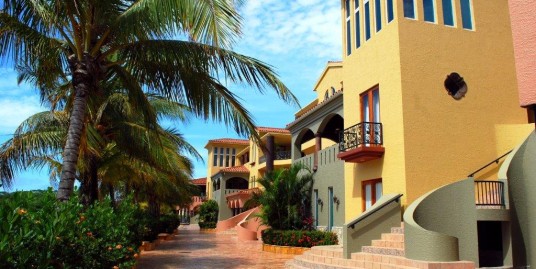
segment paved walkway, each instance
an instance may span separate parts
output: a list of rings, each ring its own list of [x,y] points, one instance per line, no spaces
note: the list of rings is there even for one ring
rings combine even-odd
[[[200,234],[198,225],[190,225],[188,226],[180,226],[178,235],[173,240],[163,242],[153,251],[143,252],[138,264],[137,269],[153,269],[182,268],[203,269],[201,268],[236,269],[241,268],[245,269],[284,268],[284,263],[295,255],[277,254],[261,251],[261,241],[238,242],[236,235],[206,234]]]

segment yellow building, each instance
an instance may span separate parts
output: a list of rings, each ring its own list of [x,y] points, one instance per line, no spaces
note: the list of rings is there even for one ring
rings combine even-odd
[[[501,164],[504,159],[499,158],[519,144],[533,128],[529,123],[526,109],[519,107],[508,1],[460,0],[341,0],[341,19],[343,49],[341,62],[329,62],[315,86],[318,98],[296,113],[295,120],[287,126],[292,134],[292,161],[309,164],[315,172],[313,213],[319,229],[333,230],[342,237],[346,256],[360,248],[363,242],[356,241],[367,239],[369,244],[374,237],[357,232],[355,226],[376,222],[369,218],[382,208],[374,204],[384,195],[383,201],[397,201],[403,210],[429,192],[442,186],[452,184],[468,177],[478,180],[497,180],[499,165],[486,166],[489,162]],[[455,249],[459,259],[474,260],[478,263],[478,252],[460,239],[460,253]],[[489,222],[504,222],[497,227],[506,231],[508,226],[500,216],[478,211]],[[394,210],[395,218],[399,226],[401,211]],[[472,236],[476,230],[476,216],[470,229]],[[511,260],[511,254],[504,252],[505,261]],[[501,239],[508,240],[508,233],[504,232]],[[476,211],[474,196],[471,207]],[[371,232],[380,231],[369,227]]]
[[[205,147],[208,151],[207,180],[207,192],[208,198],[217,201],[219,206],[219,213],[218,220],[222,221],[241,213],[245,202],[251,197],[251,193],[258,190],[257,179],[263,176],[266,172],[271,170],[289,167],[291,163],[290,152],[290,143],[291,137],[288,130],[279,128],[263,127],[256,127],[257,133],[261,139],[261,145],[256,144],[253,139],[248,140],[242,139],[231,139],[227,138],[210,140]]]

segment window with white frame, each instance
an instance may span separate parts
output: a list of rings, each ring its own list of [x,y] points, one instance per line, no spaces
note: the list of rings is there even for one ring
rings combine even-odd
[[[414,19],[416,19],[415,8],[415,4],[414,0],[403,0],[404,17]]]
[[[393,21],[394,17],[394,5],[393,0],[386,0],[386,5],[387,23]]]
[[[375,16],[376,32],[379,32],[382,28],[382,23],[381,4],[381,0],[375,0],[375,6],[374,8],[375,12]]]
[[[422,3],[423,3],[424,21],[431,22],[435,23],[436,19],[435,2],[435,0],[423,0]]]
[[[364,0],[364,10],[365,16],[364,20],[365,30],[365,40],[369,40],[371,36],[371,27],[370,8],[370,1],[368,0]]]
[[[347,55],[350,55],[351,53],[351,25],[350,0],[345,0],[345,4],[346,24],[346,51]]]
[[[472,5],[471,0],[460,0],[460,5],[462,21],[462,26],[464,29],[473,30],[473,20]]]
[[[360,0],[354,0],[354,8],[355,8],[354,12],[355,16],[354,15],[355,23],[355,32],[356,48],[359,48],[361,44],[361,34],[360,15]]]
[[[213,165],[214,167],[217,166],[218,162],[218,147],[214,147],[213,152]]]
[[[455,20],[454,11],[453,0],[442,0],[442,1],[443,21],[444,25],[453,26],[455,25]]]

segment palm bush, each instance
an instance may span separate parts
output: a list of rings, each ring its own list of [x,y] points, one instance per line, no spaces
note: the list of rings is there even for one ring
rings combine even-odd
[[[258,181],[264,190],[263,192],[254,195],[253,200],[257,200],[262,207],[262,210],[259,216],[264,224],[278,230],[311,229],[306,220],[311,219],[311,197],[313,181],[313,175],[307,167],[300,164],[293,164],[290,168],[277,170],[268,173]]]

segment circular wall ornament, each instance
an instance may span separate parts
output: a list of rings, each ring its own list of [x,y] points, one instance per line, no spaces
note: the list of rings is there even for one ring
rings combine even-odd
[[[444,82],[444,86],[449,95],[453,97],[455,100],[459,100],[463,98],[466,94],[468,89],[466,84],[463,78],[458,73],[454,72],[447,76]]]

